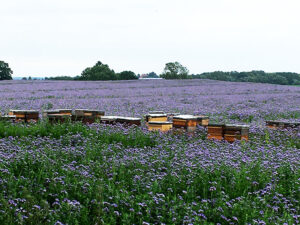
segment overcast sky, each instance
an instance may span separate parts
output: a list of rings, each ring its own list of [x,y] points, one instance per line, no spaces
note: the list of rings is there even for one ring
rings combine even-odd
[[[233,71],[265,70],[270,72],[283,71],[300,72],[300,0],[294,0],[119,0],[8,0],[1,1],[0,8],[0,60],[7,61],[14,72],[13,76],[38,76],[79,75],[87,66],[92,66],[99,60],[108,65],[117,72],[130,69],[136,73],[145,73],[153,71],[161,73],[166,62],[178,61],[189,69],[191,74],[218,70]]]

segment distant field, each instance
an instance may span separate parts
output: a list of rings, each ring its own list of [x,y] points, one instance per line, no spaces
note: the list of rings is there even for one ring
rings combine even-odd
[[[150,110],[209,115],[212,121],[246,123],[251,124],[249,142],[239,141],[231,143],[206,140],[206,128],[200,127],[194,136],[156,133],[147,131],[145,126],[129,128],[99,124],[87,126],[77,123],[70,123],[53,125],[42,122],[32,125],[15,124],[0,122],[0,224],[253,224],[296,224],[300,222],[300,199],[299,195],[300,183],[300,130],[270,130],[264,126],[264,119],[282,119],[290,121],[300,121],[300,87],[263,84],[222,82],[205,80],[168,81],[164,80],[147,80],[122,82],[18,81],[0,82],[0,111],[5,114],[9,109],[32,109],[81,108],[100,109],[106,111],[106,115],[142,116]]]

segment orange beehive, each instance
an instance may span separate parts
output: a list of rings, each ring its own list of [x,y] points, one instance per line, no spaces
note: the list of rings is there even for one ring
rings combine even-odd
[[[247,125],[242,125],[230,124],[226,124],[224,130],[224,139],[229,142],[231,143],[237,140],[244,140],[248,141],[249,137],[249,126]]]
[[[207,131],[208,132],[207,137],[208,139],[212,139],[221,140],[223,139],[224,131],[224,124],[208,124]]]
[[[55,109],[53,110],[47,110],[43,111],[43,118],[47,118],[49,114],[50,115],[52,114],[59,115],[72,115],[72,109]]]
[[[148,130],[151,131],[157,131],[166,132],[172,130],[173,126],[172,122],[167,122],[169,121],[163,122],[158,121],[154,121],[152,122],[148,122]]]
[[[188,131],[188,132],[192,132],[196,130],[197,124],[197,117],[190,115],[178,115],[173,117],[173,127],[176,128],[182,128]]]

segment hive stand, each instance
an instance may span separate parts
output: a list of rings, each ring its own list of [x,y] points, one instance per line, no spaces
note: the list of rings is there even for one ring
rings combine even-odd
[[[152,122],[148,122],[148,130],[151,131],[156,131],[167,132],[171,130],[172,130],[173,126],[173,123],[171,122],[165,121],[167,122],[153,121]]]
[[[39,119],[39,111],[33,110],[10,110],[8,115],[11,116],[15,116],[15,121],[18,122],[37,122]]]
[[[248,141],[249,137],[249,126],[247,125],[228,124],[226,124],[224,128],[224,139],[229,142],[232,143],[237,140],[244,140]]]
[[[209,125],[208,123],[207,138],[210,139],[223,140],[224,132],[224,128],[225,124],[218,124],[210,123]]]
[[[197,126],[197,121],[198,121],[197,117],[196,117],[192,115],[178,115],[173,117],[173,127],[178,129],[178,128],[186,130],[188,132],[194,132],[196,130]]]

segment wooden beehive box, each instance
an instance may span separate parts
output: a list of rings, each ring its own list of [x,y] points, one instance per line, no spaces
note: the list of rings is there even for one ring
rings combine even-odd
[[[166,132],[172,130],[173,126],[173,123],[172,122],[164,121],[166,122],[155,121],[151,121],[153,122],[148,122],[148,130],[151,131],[157,131]]]
[[[207,138],[210,139],[222,140],[223,139],[224,131],[224,126],[226,125],[222,124],[214,124],[210,123],[209,125],[208,123],[207,130]]]
[[[192,132],[196,130],[197,124],[197,117],[196,117],[192,115],[178,115],[173,117],[173,127],[176,128],[182,128],[188,131],[188,132]]]
[[[209,117],[208,116],[200,115],[196,115],[197,119],[197,124],[201,126],[206,126],[204,127],[208,126],[209,122]]]
[[[97,110],[81,109],[75,109],[75,116],[92,116],[97,118],[101,118],[100,117],[105,115],[105,112],[103,111]]]
[[[49,122],[54,123],[62,123],[71,121],[71,119],[72,115],[62,114],[48,114],[47,117],[49,121]]]
[[[153,121],[162,122],[166,122],[168,119],[167,114],[147,114],[145,117],[146,122],[155,122]]]
[[[47,118],[49,114],[50,115],[59,115],[57,114],[62,115],[72,115],[72,109],[56,109],[52,110],[47,110],[43,111],[43,118]]]
[[[130,126],[134,125],[139,126],[141,125],[141,120],[140,118],[128,117],[118,117],[116,120],[117,124],[118,123],[124,124]]]
[[[16,117],[16,121],[27,122],[37,122],[39,119],[39,112],[35,110],[10,110],[9,114],[8,115],[12,116],[12,115]]]
[[[116,124],[116,122],[119,117],[117,116],[102,116],[100,120],[101,123],[110,124]]]
[[[247,125],[242,125],[230,124],[226,124],[224,130],[224,139],[229,142],[231,143],[237,140],[244,140],[248,141],[249,137],[249,126]]]
[[[268,120],[270,121],[266,121],[266,125],[268,128],[275,129],[283,129],[284,127],[284,122],[280,121],[276,121],[275,119],[274,121]]]

